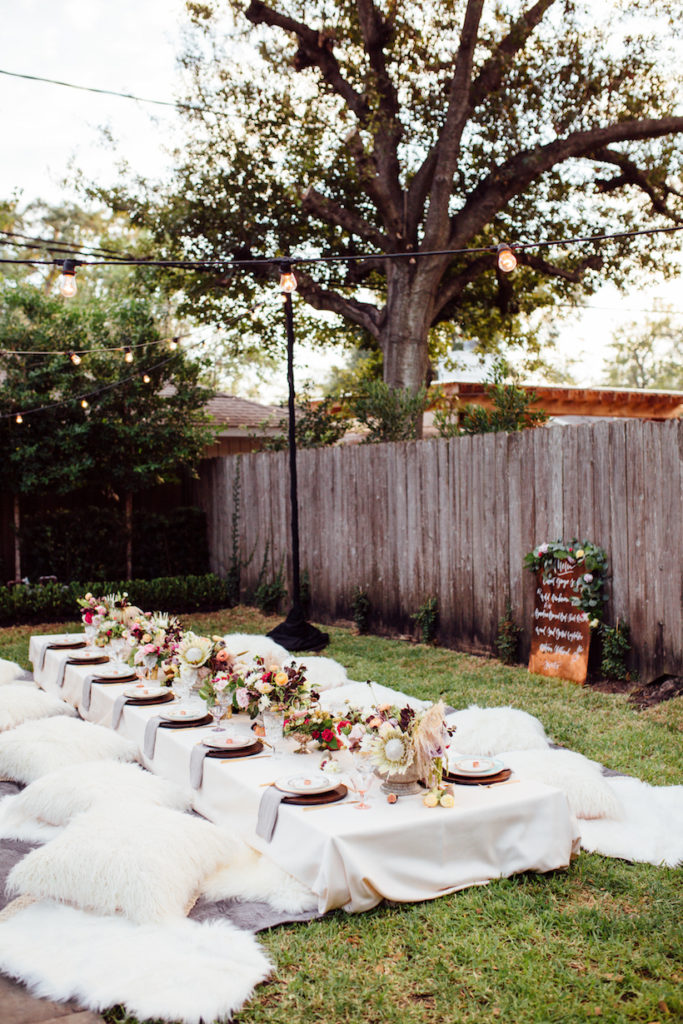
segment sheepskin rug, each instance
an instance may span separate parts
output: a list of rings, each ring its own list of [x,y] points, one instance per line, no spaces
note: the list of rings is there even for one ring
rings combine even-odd
[[[231,654],[247,664],[251,663],[256,656],[262,657],[267,665],[276,664],[281,667],[291,658],[290,652],[267,636],[256,634],[232,633],[223,637],[226,648]]]
[[[18,664],[4,659],[0,659],[0,686],[16,683],[19,681],[32,682],[31,674],[27,672]]]
[[[66,766],[42,776],[16,795],[9,796],[0,802],[0,837],[37,841],[56,835],[55,827],[65,827],[75,815],[99,805],[116,808],[138,802],[184,811],[190,807],[191,797],[189,792],[135,765],[111,761],[101,761]]]
[[[0,688],[0,732],[13,728],[27,721],[61,715],[75,716],[77,712],[71,705],[53,696],[42,691],[33,685],[19,682],[5,685]]]
[[[505,764],[511,768],[518,777],[543,783],[562,790],[567,797],[570,808],[575,817],[582,819],[620,819],[623,815],[623,808],[614,789],[602,774],[601,765],[574,751],[559,749],[542,750],[523,750],[504,753]],[[459,740],[457,732],[453,741]]]
[[[674,868],[683,864],[683,785],[658,787],[630,777],[613,777],[606,780],[624,810],[621,820],[595,820],[581,822],[581,847],[587,851],[618,858]]]
[[[311,890],[267,858],[244,844],[235,854],[229,867],[221,869],[203,884],[201,895],[212,903],[230,899],[242,901],[265,901],[276,911],[294,914],[317,910],[319,900]]]
[[[417,710],[427,707],[429,703],[377,683],[351,681],[347,684],[322,693],[320,701],[321,706],[330,711],[343,712],[348,705],[365,710],[369,709],[378,704],[386,703],[401,706],[407,705]]]
[[[304,668],[306,677],[313,687],[320,692],[346,685],[350,682],[346,670],[343,665],[331,658],[315,656],[300,658],[290,657],[286,664]]]
[[[122,918],[100,917],[46,900],[20,910],[0,923],[0,970],[24,981],[35,996],[62,1001],[74,1000],[87,1009],[97,1012],[121,1003],[141,1021],[160,1018],[192,1024],[230,1018],[252,994],[255,986],[267,978],[273,967],[254,936],[224,921],[199,923],[182,919],[158,925],[137,925]]]
[[[98,914],[119,914],[139,924],[165,921],[186,915],[198,896],[204,881],[230,862],[240,844],[218,827],[196,816],[146,804],[132,803],[118,807],[99,805],[79,815],[55,838],[28,854],[10,871],[6,887],[8,894],[55,900]]]
[[[29,783],[55,769],[72,764],[101,760],[134,761],[138,754],[137,745],[104,727],[66,716],[57,717],[27,722],[0,735],[0,776],[24,783]]]
[[[468,709],[454,712],[446,716],[447,725],[457,728],[451,743],[451,749],[461,754],[495,755],[508,751],[547,749],[550,745],[543,726],[538,719],[524,711],[510,707],[481,708],[472,704]]]

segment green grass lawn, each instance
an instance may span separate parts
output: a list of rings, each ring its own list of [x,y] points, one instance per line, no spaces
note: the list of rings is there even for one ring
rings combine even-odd
[[[319,921],[277,928],[259,935],[276,964],[276,972],[235,1019],[240,1024],[328,1024],[366,1022],[381,1024],[471,1024],[603,1021],[665,1024],[683,1020],[682,871],[619,861],[582,853],[569,869],[544,875],[524,874],[425,903],[381,907],[360,916],[336,912]],[[506,667],[496,661],[390,639],[352,635],[348,630],[332,628],[329,654],[347,667],[351,679],[371,679],[426,699],[442,697],[454,707],[511,705],[539,716],[552,740],[654,784],[683,784],[683,697],[637,712],[624,697],[531,675],[522,667]],[[182,617],[197,632],[266,632],[280,619],[241,609]],[[0,656],[27,664],[28,637],[33,633],[77,629],[74,623],[0,629]],[[106,1015],[111,1024],[134,1024],[119,1007]]]

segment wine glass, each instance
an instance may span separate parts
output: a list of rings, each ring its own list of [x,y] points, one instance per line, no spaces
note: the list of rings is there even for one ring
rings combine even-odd
[[[121,669],[123,664],[122,657],[122,652],[125,645],[125,639],[122,637],[112,637],[109,642],[109,645],[112,651],[114,660],[114,664],[118,671]]]
[[[212,718],[214,723],[213,728],[211,731],[215,733],[226,731],[224,726],[220,724],[224,716],[225,710],[223,705],[217,698],[213,705],[208,707],[208,711]]]
[[[280,759],[282,752],[283,731],[284,723],[283,714],[275,711],[263,710],[262,717],[265,734],[265,741],[271,747],[274,758]]]
[[[352,779],[352,787],[360,795],[360,802],[356,805],[356,809],[370,809],[371,804],[364,800],[371,787],[375,777],[374,767],[368,753],[357,752],[354,756],[354,767]]]

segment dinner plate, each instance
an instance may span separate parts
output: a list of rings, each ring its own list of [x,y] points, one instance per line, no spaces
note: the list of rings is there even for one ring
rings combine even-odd
[[[275,781],[274,785],[281,792],[298,795],[325,793],[339,787],[339,781],[332,781],[323,772],[313,772],[308,774],[302,773],[281,778]]]
[[[126,697],[138,699],[156,699],[169,693],[168,687],[156,686],[148,686],[137,684],[139,685],[129,686],[124,689],[123,693]]]
[[[253,734],[249,733],[236,733],[232,734],[225,732],[210,733],[203,737],[201,742],[206,746],[218,750],[234,750],[254,745],[255,741]]]
[[[160,717],[164,720],[170,722],[199,721],[206,718],[206,713],[204,709],[194,710],[179,706],[175,707],[169,707],[167,710],[160,712]]]
[[[483,776],[496,774],[505,768],[504,762],[497,758],[485,757],[468,757],[466,758],[461,758],[454,762],[450,763],[448,767],[450,773],[466,776]]]
[[[97,682],[109,682],[113,683],[120,682],[131,682],[138,678],[136,674],[128,668],[122,669],[118,669],[112,666],[108,667],[103,666],[102,671],[98,670],[94,680]]]
[[[48,647],[53,649],[64,648],[74,648],[80,645],[85,647],[85,640],[83,636],[79,635],[80,636],[62,637],[54,638],[49,641]]]
[[[91,651],[83,650],[73,655],[70,659],[72,662],[85,663],[96,661],[102,663],[109,661],[109,657],[102,651]]]

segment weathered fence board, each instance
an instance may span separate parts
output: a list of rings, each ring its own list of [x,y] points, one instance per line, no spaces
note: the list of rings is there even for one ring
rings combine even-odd
[[[528,654],[534,603],[534,578],[521,564],[525,553],[543,541],[574,537],[591,540],[606,549],[610,566],[608,621],[626,620],[632,628],[633,664],[644,680],[683,672],[683,614],[680,588],[683,559],[682,470],[683,423],[603,422],[595,424],[465,438],[301,451],[298,456],[301,565],[311,575],[312,617],[322,622],[351,617],[351,596],[356,585],[369,593],[374,627],[414,631],[412,616],[427,597],[435,596],[439,602],[441,642],[467,650],[493,650],[499,621],[509,596],[516,621],[525,628],[520,656]],[[291,574],[288,453],[257,453],[210,460],[203,465],[196,494],[207,515],[212,568],[223,575],[230,569],[234,477],[239,472],[241,487],[239,528],[242,559],[253,557],[241,575],[244,588],[254,589],[268,544],[270,573],[282,563]]]

